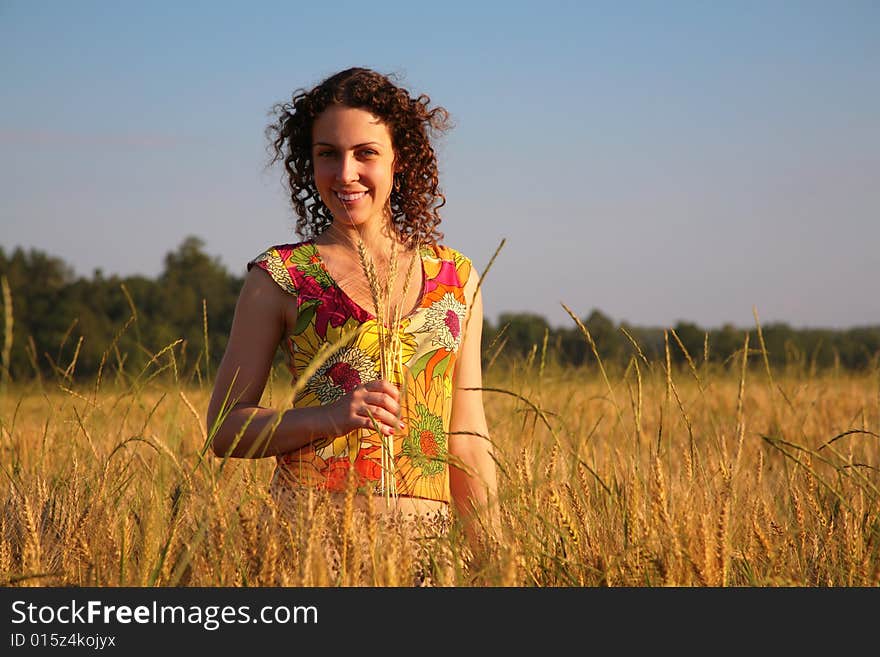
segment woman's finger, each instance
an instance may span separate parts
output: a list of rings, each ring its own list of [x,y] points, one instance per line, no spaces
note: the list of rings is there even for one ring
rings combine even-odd
[[[399,397],[399,392],[398,388],[387,380],[378,379],[362,385],[365,389],[371,392],[385,393],[392,397],[396,401]]]
[[[364,399],[365,403],[388,410],[390,413],[395,414],[400,410],[397,401],[384,393],[376,392],[371,393],[367,393]]]
[[[392,432],[396,428],[403,428],[403,423],[397,419],[395,415],[382,408],[368,405],[363,405],[358,415],[366,419],[366,426],[370,428],[375,428],[375,424],[379,424],[381,429],[387,433]]]

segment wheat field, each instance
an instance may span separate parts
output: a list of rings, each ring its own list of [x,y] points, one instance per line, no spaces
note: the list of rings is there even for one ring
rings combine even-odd
[[[0,516],[0,583],[7,586],[407,586],[426,581],[437,586],[595,587],[601,586],[762,587],[874,587],[880,585],[880,370],[865,373],[811,372],[799,366],[772,372],[760,349],[746,343],[737,358],[723,366],[690,358],[684,369],[645,358],[636,343],[627,368],[608,368],[597,358],[577,371],[554,363],[537,346],[527,358],[491,361],[484,374],[484,401],[498,465],[501,533],[476,557],[454,524],[448,533],[424,533],[418,539],[370,512],[356,513],[348,503],[341,509],[317,493],[303,500],[295,515],[282,515],[266,491],[274,460],[223,460],[211,454],[205,419],[211,377],[183,380],[174,367],[174,349],[164,350],[141,372],[126,372],[123,359],[88,384],[74,383],[68,371],[55,380],[9,385],[0,397],[0,461],[3,471],[3,512]],[[275,370],[263,398],[264,405],[288,404],[289,379]]]

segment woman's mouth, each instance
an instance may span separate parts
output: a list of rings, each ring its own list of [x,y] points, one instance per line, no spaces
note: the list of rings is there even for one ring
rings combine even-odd
[[[352,193],[348,193],[336,192],[336,196],[344,203],[351,203],[356,201],[360,199],[366,195],[367,191],[362,191],[360,192]]]

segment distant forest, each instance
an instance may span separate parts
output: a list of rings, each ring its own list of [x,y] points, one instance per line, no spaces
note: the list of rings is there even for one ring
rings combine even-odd
[[[90,278],[76,277],[68,263],[41,251],[17,248],[9,255],[0,246],[0,277],[3,313],[0,317],[0,381],[21,381],[48,378],[79,382],[120,375],[148,377],[161,370],[173,371],[176,376],[200,381],[215,371],[224,350],[242,278],[231,275],[216,258],[205,253],[203,240],[190,236],[164,258],[164,269],[156,279],[139,276],[106,276],[97,269]],[[812,371],[833,368],[864,371],[877,368],[880,357],[880,325],[839,330],[823,329],[795,329],[784,323],[750,327],[726,326],[708,329],[685,321],[663,328],[617,324],[597,309],[568,328],[551,327],[541,315],[525,313],[502,313],[496,322],[484,321],[484,358],[487,363],[542,362],[575,367],[596,363],[596,352],[607,367],[624,366],[640,353],[651,362],[667,360],[679,365],[701,365],[705,361],[736,366],[748,333],[749,358],[762,365],[765,352],[771,367]]]

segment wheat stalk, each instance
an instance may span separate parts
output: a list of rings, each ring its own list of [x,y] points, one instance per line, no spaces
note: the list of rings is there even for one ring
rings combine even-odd
[[[389,360],[389,340],[385,317],[386,298],[390,303],[390,291],[392,283],[389,279],[384,286],[380,285],[374,262],[368,253],[362,237],[359,231],[357,249],[362,269],[368,282],[373,302],[379,352],[380,378],[390,381]],[[386,496],[386,502],[390,502],[390,497],[396,497],[396,488],[393,470],[394,466],[393,457],[393,436],[387,437],[375,426],[381,442],[381,474],[380,485],[383,492]],[[396,249],[392,249],[392,259],[396,262]]]
[[[8,281],[6,275],[0,278],[0,287],[2,287],[2,292],[4,312],[4,338],[2,350],[0,353],[0,394],[4,393],[8,384],[10,373],[10,357],[13,339],[13,310],[11,293]]]
[[[361,230],[345,208],[349,219],[357,230],[358,238],[356,247],[361,268],[368,283],[376,321],[377,340],[379,351],[380,378],[390,381],[402,387],[404,383],[402,351],[402,343],[399,330],[415,262],[420,258],[420,246],[416,244],[404,281],[402,294],[398,303],[393,303],[399,260],[397,242],[393,242],[389,259],[388,274],[384,281],[380,281],[374,261],[367,249]],[[385,436],[376,426],[381,446],[381,473],[380,486],[386,499],[386,503],[390,505],[391,499],[397,497],[394,454],[394,437],[397,429],[389,436]]]

